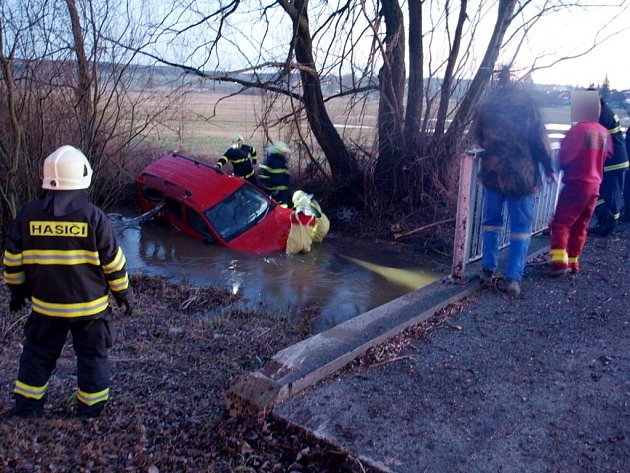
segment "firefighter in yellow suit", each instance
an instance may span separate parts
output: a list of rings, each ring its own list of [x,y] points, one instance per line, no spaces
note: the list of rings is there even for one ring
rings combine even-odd
[[[313,194],[307,194],[301,190],[297,190],[292,196],[293,207],[291,218],[291,227],[287,242],[286,252],[289,254],[305,253],[310,252],[312,242],[321,243],[328,232],[330,228],[330,223],[326,215],[322,212],[321,207],[317,201],[313,199]]]
[[[44,161],[42,188],[46,191],[40,198],[27,204],[19,213],[9,229],[3,261],[3,276],[11,292],[10,311],[23,309],[29,298],[33,307],[24,327],[25,338],[14,393],[15,403],[13,414],[25,417],[38,417],[42,415],[49,379],[64,346],[68,332],[72,333],[72,341],[77,360],[77,416],[98,417],[109,397],[108,349],[111,345],[111,310],[109,306],[109,290],[120,307],[124,305],[127,315],[132,313],[133,293],[126,270],[126,261],[107,216],[97,207],[88,202],[87,189],[91,183],[92,169],[83,152],[71,146],[61,146]]]

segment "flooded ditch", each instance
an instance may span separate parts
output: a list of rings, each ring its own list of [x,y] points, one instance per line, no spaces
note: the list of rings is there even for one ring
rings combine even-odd
[[[141,224],[119,214],[111,214],[110,218],[113,222],[131,274],[138,272],[165,277],[173,281],[186,281],[200,285],[222,287],[242,296],[242,306],[247,309],[260,309],[272,314],[296,319],[304,307],[318,305],[320,316],[315,325],[315,331],[320,332],[432,282],[444,276],[450,269],[445,262],[433,260],[423,255],[416,255],[368,241],[358,241],[329,235],[323,243],[314,245],[311,253],[295,255],[280,253],[258,255],[234,251],[217,245],[207,244],[181,234],[162,222],[152,221]]]

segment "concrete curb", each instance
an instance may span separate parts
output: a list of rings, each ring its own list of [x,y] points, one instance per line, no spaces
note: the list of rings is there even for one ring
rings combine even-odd
[[[226,393],[227,407],[232,415],[261,411],[281,401],[314,384],[338,370],[364,353],[370,348],[399,333],[406,328],[427,319],[440,309],[475,292],[481,285],[479,280],[473,278],[464,285],[448,284],[441,280],[380,306],[332,328],[279,351],[262,370],[245,374],[236,379]]]
[[[318,382],[340,369],[373,347],[398,334],[408,327],[425,321],[441,309],[470,295],[481,287],[481,282],[475,276],[459,284],[449,283],[442,279],[367,312],[278,352],[263,369],[242,375],[235,380],[226,393],[226,405],[231,415],[251,414],[269,409],[276,403],[280,402]],[[528,261],[548,251],[548,246],[539,243],[531,245]],[[474,275],[481,265],[477,263],[469,265],[468,272]]]

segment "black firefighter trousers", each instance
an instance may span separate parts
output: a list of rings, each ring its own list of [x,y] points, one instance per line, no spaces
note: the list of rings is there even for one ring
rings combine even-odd
[[[42,415],[48,381],[65,344],[69,331],[72,335],[73,346],[77,359],[77,376],[78,380],[77,401],[77,416],[97,416],[102,410],[109,395],[109,369],[107,360],[108,350],[112,343],[111,326],[111,310],[107,309],[103,313],[89,317],[83,317],[77,320],[50,317],[32,312],[24,326],[25,340],[20,360],[15,390],[15,414],[26,416],[32,415],[37,416]]]
[[[611,224],[614,225],[619,218],[622,204],[622,191],[623,187],[625,170],[615,170],[604,172],[599,191],[599,197],[595,211],[597,222],[601,225]]]

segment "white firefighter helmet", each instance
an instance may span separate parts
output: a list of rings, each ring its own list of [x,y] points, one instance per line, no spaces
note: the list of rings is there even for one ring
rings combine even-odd
[[[240,134],[236,134],[232,136],[232,148],[239,149],[242,147],[243,143],[243,138]]]
[[[53,190],[72,190],[87,189],[90,185],[93,172],[89,162],[83,153],[73,146],[65,145],[59,148],[47,157],[44,163],[42,188]]]

